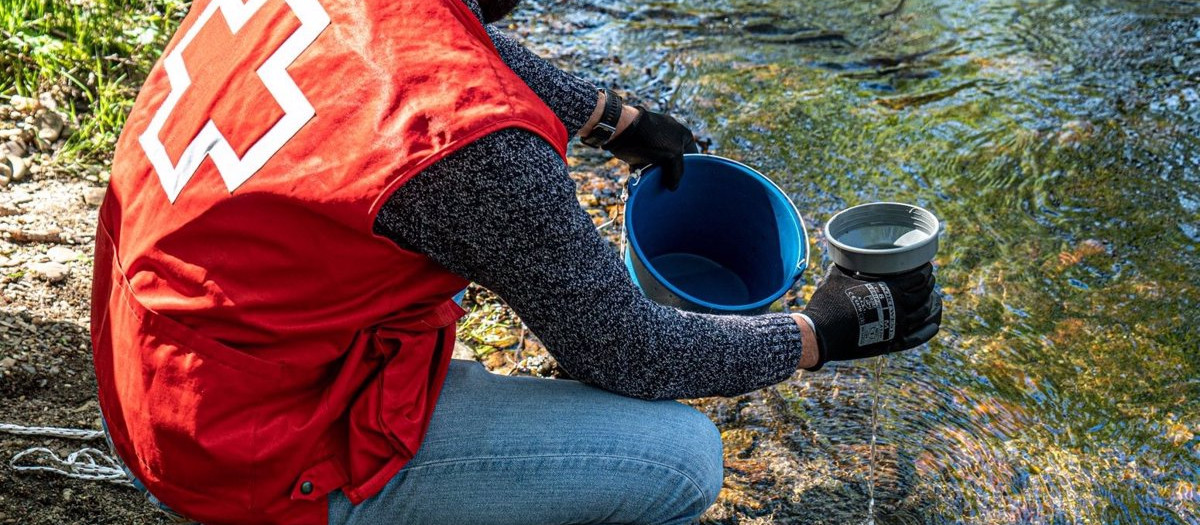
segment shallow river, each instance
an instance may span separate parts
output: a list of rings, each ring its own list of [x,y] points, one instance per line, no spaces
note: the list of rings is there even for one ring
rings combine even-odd
[[[803,297],[828,261],[820,247],[823,222],[843,207],[873,200],[909,201],[934,211],[946,223],[936,266],[947,313],[942,333],[926,348],[873,362],[834,365],[750,396],[700,403],[725,430],[728,486],[707,518],[721,523],[866,522],[872,491],[875,523],[1200,523],[1200,252],[1200,3],[1192,1],[900,0],[878,1],[527,1],[515,24],[538,49],[595,80],[639,94],[642,102],[683,116],[711,145],[709,151],[754,165],[787,188],[814,233],[811,270],[798,290]],[[875,474],[871,475],[872,398],[879,398]]]

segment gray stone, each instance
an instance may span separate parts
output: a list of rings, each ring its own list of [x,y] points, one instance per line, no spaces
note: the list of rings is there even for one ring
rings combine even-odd
[[[80,253],[72,249],[61,246],[54,246],[48,250],[47,255],[51,261],[58,263],[65,263],[76,260],[80,257]]]
[[[28,151],[27,147],[24,142],[18,139],[13,139],[5,142],[0,148],[0,154],[6,155],[14,155],[20,157],[25,155]]]
[[[7,158],[12,170],[10,177],[13,181],[18,181],[23,180],[29,171],[29,167],[25,160],[14,155],[8,155]]]
[[[39,93],[38,100],[41,106],[53,111],[57,109],[58,105],[51,94],[52,93],[47,92]]]
[[[45,262],[43,263],[31,263],[26,266],[33,276],[51,283],[56,283],[64,281],[70,273],[70,268],[62,263],[54,262]]]
[[[92,206],[98,206],[102,204],[106,194],[106,188],[102,187],[91,187],[84,190],[83,199],[86,204]]]
[[[64,127],[64,120],[58,113],[51,111],[47,111],[37,119],[36,125],[38,129],[37,135],[39,139],[49,143],[52,143],[58,139]]]

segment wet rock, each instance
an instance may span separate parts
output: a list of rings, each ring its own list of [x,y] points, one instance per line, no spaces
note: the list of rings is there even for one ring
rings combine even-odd
[[[47,255],[51,261],[58,263],[66,263],[78,259],[82,255],[78,252],[69,248],[58,246],[48,249]]]
[[[90,206],[99,206],[102,204],[106,194],[106,188],[102,187],[94,187],[85,189],[83,196],[84,203]]]
[[[46,262],[42,263],[32,263],[26,266],[33,276],[42,280],[52,283],[56,283],[64,281],[70,273],[70,268],[62,263],[54,262]]]
[[[722,441],[725,446],[725,455],[730,458],[743,458],[748,457],[757,438],[757,433],[748,429],[732,429],[722,432]]]
[[[9,176],[12,181],[20,181],[24,179],[29,172],[29,167],[26,161],[20,157],[13,155],[7,155],[7,160],[11,168],[11,173]]]

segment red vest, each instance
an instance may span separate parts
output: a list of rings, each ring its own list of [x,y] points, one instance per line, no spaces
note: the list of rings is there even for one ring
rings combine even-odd
[[[378,492],[415,453],[427,427],[444,378],[461,309],[448,299],[467,283],[420,254],[405,251],[371,232],[376,215],[390,193],[425,167],[479,137],[501,128],[520,127],[539,135],[563,152],[567,132],[548,107],[500,60],[482,26],[459,0],[197,0],[143,87],[117,147],[109,192],[101,210],[95,261],[92,332],[101,406],[118,453],[153,494],[178,512],[205,523],[326,523],[328,493],[340,488],[355,504]]]

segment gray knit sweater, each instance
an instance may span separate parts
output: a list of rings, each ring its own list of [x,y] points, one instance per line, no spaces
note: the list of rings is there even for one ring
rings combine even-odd
[[[693,314],[652,303],[635,287],[614,249],[600,236],[575,197],[575,187],[564,162],[547,142],[524,130],[508,129],[489,134],[425,169],[396,191],[382,208],[374,229],[406,249],[420,252],[454,272],[501,295],[574,378],[617,393],[647,399],[672,399],[741,394],[782,381],[795,371],[801,355],[801,334],[791,317],[779,313],[753,317]],[[504,61],[544,100],[574,136],[592,114],[597,98],[595,86],[551,66],[490,25],[487,29]],[[473,0],[464,0],[478,14]]]

